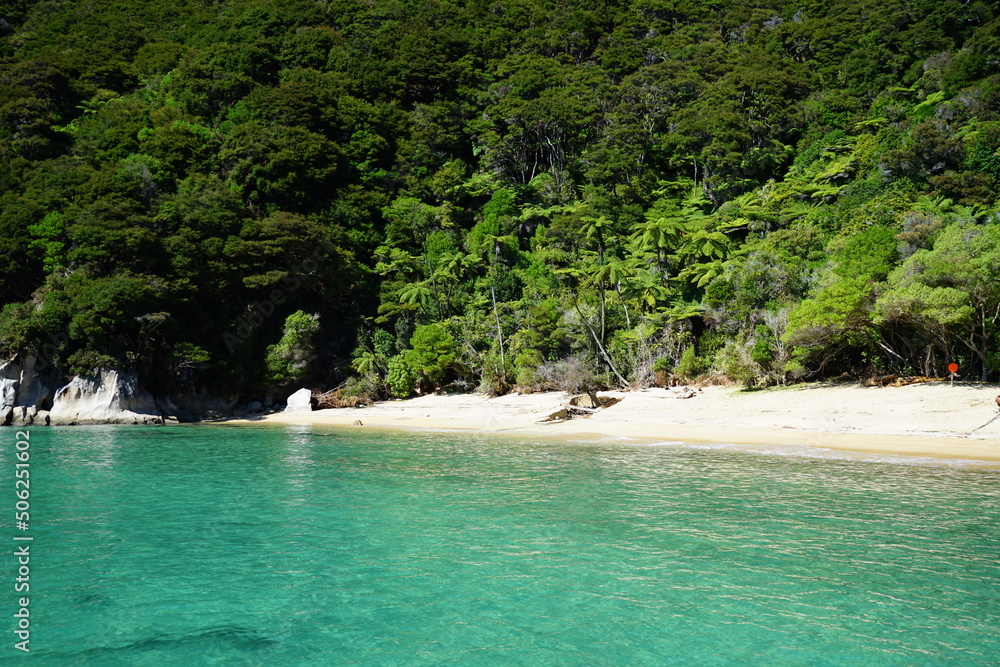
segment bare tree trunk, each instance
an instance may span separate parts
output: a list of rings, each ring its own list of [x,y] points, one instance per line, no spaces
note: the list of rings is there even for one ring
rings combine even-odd
[[[503,382],[506,382],[506,375],[505,358],[503,337],[495,293],[495,286],[491,285],[491,292],[498,333],[498,340],[500,348],[501,364],[503,377],[502,378]]]
[[[905,359],[898,353],[882,341],[876,336],[872,337],[872,339],[875,344],[893,357],[895,357],[901,364],[905,364]]]
[[[614,365],[610,357],[601,342],[596,332],[580,309],[575,294],[574,296],[574,306],[585,325],[590,331],[601,354],[604,358],[609,367],[617,377],[623,387],[629,387],[627,380],[622,376]]]

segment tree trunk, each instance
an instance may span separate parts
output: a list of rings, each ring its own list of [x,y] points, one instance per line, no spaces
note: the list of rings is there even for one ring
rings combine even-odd
[[[500,352],[502,372],[502,381],[506,383],[506,375],[505,358],[503,337],[495,293],[495,286],[491,285],[491,292],[493,303],[494,312],[496,320],[496,324],[498,332],[498,340],[500,348]]]
[[[596,332],[582,312],[579,307],[575,294],[574,295],[574,306],[588,330],[590,331],[601,354],[610,368],[618,379],[623,387],[629,387],[628,383],[622,375],[617,370],[598,337]]]

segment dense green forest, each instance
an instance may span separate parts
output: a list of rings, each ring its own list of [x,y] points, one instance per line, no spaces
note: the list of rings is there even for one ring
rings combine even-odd
[[[0,12],[0,347],[6,354],[34,354],[64,374],[115,366],[133,371],[153,393],[228,386],[251,392],[306,384],[363,400],[445,387],[502,391],[649,384],[715,378],[760,385],[847,374],[858,377],[887,373],[942,375],[954,360],[968,379],[996,379],[1000,368],[1000,208],[1000,20],[994,3],[951,0],[453,0],[165,0],[7,0]]]

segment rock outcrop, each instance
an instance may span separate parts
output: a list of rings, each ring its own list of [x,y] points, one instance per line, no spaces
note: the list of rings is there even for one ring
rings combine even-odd
[[[51,406],[55,388],[55,379],[51,372],[45,374],[45,368],[47,364],[43,361],[40,368],[37,358],[32,355],[27,355],[23,361],[20,377],[20,385],[18,389],[18,405],[27,407],[35,412],[48,410]]]
[[[199,421],[203,419],[221,419],[233,416],[239,392],[227,394],[192,388],[185,391],[156,397],[141,387],[135,374],[113,369],[96,369],[91,376],[75,376],[67,383],[59,369],[31,355],[19,355],[0,363],[0,424],[17,426],[59,424],[157,424]],[[267,398],[264,403],[254,402],[248,406],[257,414],[275,403],[273,398]],[[308,389],[306,393],[306,409],[312,409]]]
[[[16,357],[0,364],[0,425],[28,425],[36,423],[36,418],[41,415],[37,423],[47,424],[46,411],[50,407],[53,390],[51,379],[45,378],[37,367],[37,359],[30,355],[23,357]]]
[[[600,396],[593,392],[572,397],[569,402],[567,407],[580,408],[587,410],[596,410],[611,406],[621,401],[621,399],[608,396]]]
[[[92,377],[76,376],[66,385],[56,391],[49,417],[52,424],[93,424],[97,423],[138,424],[161,424],[163,420],[152,394],[139,388],[136,376],[114,370],[97,369]]]

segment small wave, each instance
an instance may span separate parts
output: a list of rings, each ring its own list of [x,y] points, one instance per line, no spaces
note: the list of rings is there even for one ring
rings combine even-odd
[[[666,441],[642,441],[636,440],[635,442],[621,443],[623,444],[627,444],[631,446],[644,447],[655,447],[678,446],[683,446],[688,443],[681,441],[674,441],[670,440]]]

